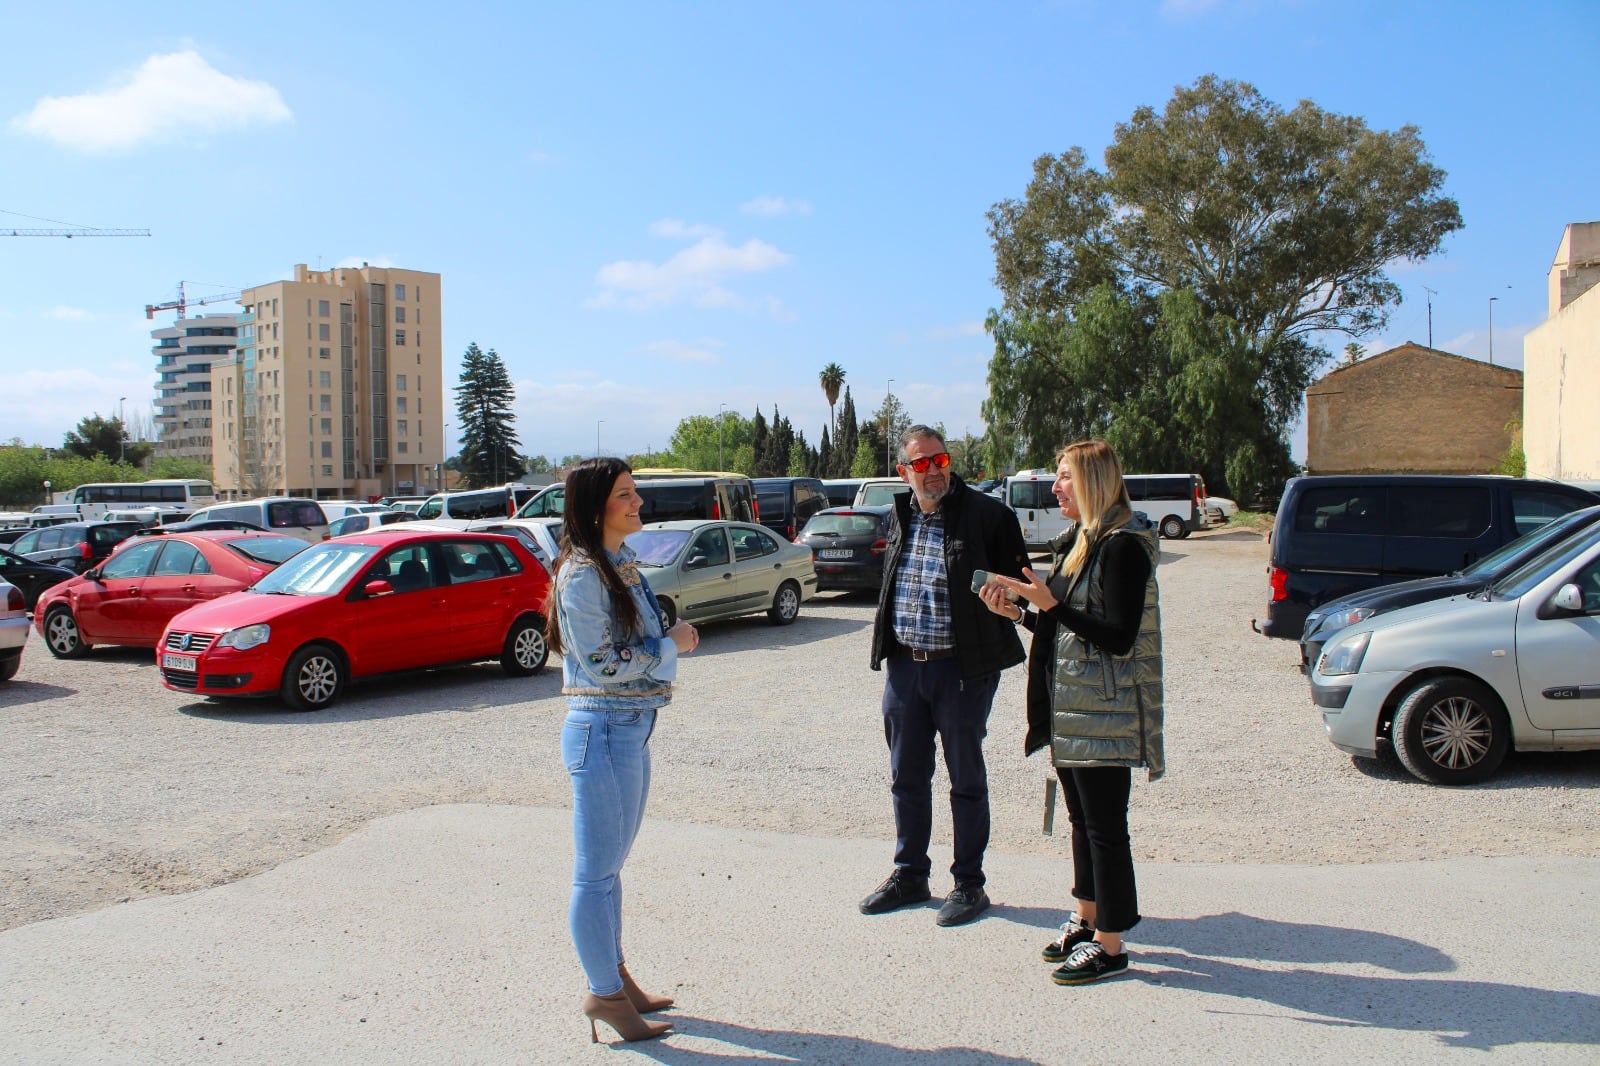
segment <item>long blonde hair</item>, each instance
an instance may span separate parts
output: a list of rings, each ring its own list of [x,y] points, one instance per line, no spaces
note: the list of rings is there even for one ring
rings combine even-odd
[[[1132,517],[1132,510],[1119,459],[1109,444],[1100,440],[1087,440],[1068,444],[1057,454],[1057,464],[1065,460],[1072,479],[1073,489],[1080,516],[1078,534],[1063,564],[1064,572],[1075,574],[1084,564],[1092,547],[1105,533],[1122,525]]]

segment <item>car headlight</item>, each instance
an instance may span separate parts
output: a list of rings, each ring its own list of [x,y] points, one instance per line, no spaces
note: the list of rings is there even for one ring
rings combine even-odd
[[[1371,617],[1377,612],[1372,608],[1361,607],[1333,612],[1324,616],[1321,622],[1321,627],[1329,629],[1342,629]]]
[[[266,643],[270,638],[270,625],[262,623],[251,625],[227,632],[217,642],[217,647],[229,647],[238,650],[248,650]]]
[[[1347,638],[1340,639],[1324,652],[1317,667],[1318,672],[1326,676],[1334,676],[1354,674],[1358,672],[1369,644],[1372,632],[1368,630]]]

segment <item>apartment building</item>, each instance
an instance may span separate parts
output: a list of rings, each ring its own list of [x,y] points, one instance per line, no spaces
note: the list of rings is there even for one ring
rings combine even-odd
[[[1527,476],[1588,481],[1600,479],[1600,419],[1595,418],[1594,405],[1600,394],[1600,222],[1574,223],[1565,227],[1548,278],[1548,318],[1524,337],[1524,361],[1527,381],[1523,414]]]
[[[218,491],[233,496],[288,494],[333,499],[427,492],[436,486],[436,468],[443,460],[444,405],[441,348],[440,274],[369,266],[314,271],[299,263],[292,278],[243,290],[234,352],[215,363],[210,375],[213,412],[212,466]]]
[[[235,314],[210,314],[191,318],[180,317],[172,326],[151,330],[158,377],[154,419],[156,429],[155,456],[191,458],[209,462],[212,458],[212,417],[211,368],[217,360],[231,355],[235,346],[237,326]]]

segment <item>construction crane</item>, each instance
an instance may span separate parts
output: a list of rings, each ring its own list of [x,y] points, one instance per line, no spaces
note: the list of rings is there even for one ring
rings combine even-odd
[[[210,296],[198,299],[189,299],[186,295],[185,282],[180,281],[178,287],[178,300],[145,306],[146,319],[152,319],[157,311],[177,310],[179,319],[185,318],[187,307],[224,302],[236,302],[242,295],[242,291],[238,291]]]
[[[64,237],[69,239],[75,237],[149,237],[152,233],[147,229],[62,228],[61,228],[59,229],[0,229],[0,236],[21,237]]]

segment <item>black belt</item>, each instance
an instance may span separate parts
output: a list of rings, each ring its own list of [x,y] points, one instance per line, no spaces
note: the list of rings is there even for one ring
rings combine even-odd
[[[913,661],[918,662],[929,662],[953,657],[956,653],[954,649],[939,649],[925,651],[907,647],[906,650]]]

